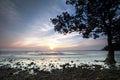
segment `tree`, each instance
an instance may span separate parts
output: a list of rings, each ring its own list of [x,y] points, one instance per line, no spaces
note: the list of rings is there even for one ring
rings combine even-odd
[[[109,47],[109,51],[106,59],[105,60],[106,63],[108,63],[112,64],[116,62],[114,58],[114,50],[112,44],[114,42],[120,41],[120,13],[120,0],[66,0],[66,4],[69,5],[73,5],[71,6],[75,7],[75,13],[71,15],[67,12],[63,12],[60,16],[59,14],[56,18],[51,19],[51,21],[54,25],[54,27],[55,31],[56,31],[63,34],[67,34],[73,32],[79,32],[83,37],[84,38],[90,38],[90,37],[95,39],[100,37],[104,35],[107,36],[108,45]]]
[[[120,44],[118,43],[113,43],[112,46],[113,44],[113,49],[117,51],[120,51]],[[110,47],[106,46],[101,50],[108,50],[108,48]]]

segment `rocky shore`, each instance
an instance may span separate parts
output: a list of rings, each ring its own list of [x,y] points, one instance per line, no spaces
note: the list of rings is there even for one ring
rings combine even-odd
[[[107,68],[100,65],[89,65],[85,64],[78,66],[75,65],[71,67],[69,63],[67,63],[63,65],[60,65],[61,69],[56,68],[52,69],[49,71],[43,70],[45,69],[41,70],[38,68],[27,68],[23,70],[19,68],[12,68],[8,66],[10,65],[5,65],[0,67],[0,80],[120,80],[120,66],[116,67]]]

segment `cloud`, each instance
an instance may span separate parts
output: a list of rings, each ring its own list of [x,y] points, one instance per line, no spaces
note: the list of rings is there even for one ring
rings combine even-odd
[[[106,43],[105,39],[96,39],[98,40],[90,39],[83,39],[80,34],[76,33],[76,32],[69,34],[66,35],[55,33],[52,26],[50,25],[52,24],[46,23],[46,22],[42,24],[40,23],[38,22],[40,21],[36,21],[29,27],[31,27],[28,31],[25,36],[22,40],[18,40],[18,41],[11,44],[14,47],[18,47],[16,46],[25,48],[30,47],[34,47],[38,48],[43,49],[43,47],[46,49],[48,49],[51,44],[55,44],[56,45],[56,49],[73,49],[71,48],[76,49],[82,50],[85,49],[99,49],[106,45]]]
[[[67,35],[59,34],[58,33],[54,31],[54,28],[50,21],[50,18],[53,18],[60,14],[64,11],[67,11],[71,13],[75,13],[73,11],[74,8],[65,4],[65,0],[28,0],[0,0],[0,26],[2,26],[2,28],[0,31],[3,33],[1,34],[0,35],[0,47],[4,47],[21,48],[38,48],[42,50],[43,49],[48,49],[49,46],[53,44],[56,45],[56,48],[59,49],[99,49],[106,44],[105,39],[103,40],[83,39],[80,37],[82,36],[75,32]],[[98,42],[99,40],[99,44]]]
[[[16,9],[16,5],[12,2],[10,1],[12,0],[0,0],[0,22],[3,21],[1,22],[8,23],[14,23],[20,19],[20,17],[18,16],[20,16],[17,11]]]

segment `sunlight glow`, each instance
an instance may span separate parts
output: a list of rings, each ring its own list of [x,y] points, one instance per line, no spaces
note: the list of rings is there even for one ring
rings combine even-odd
[[[49,50],[54,50],[56,46],[55,44],[50,44],[49,48],[51,49]]]

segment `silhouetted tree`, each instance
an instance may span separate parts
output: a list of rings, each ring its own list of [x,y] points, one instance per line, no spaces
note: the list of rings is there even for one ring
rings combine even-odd
[[[95,39],[98,38],[103,35],[107,36],[107,38],[109,49],[108,55],[106,59],[105,60],[106,63],[115,63],[114,54],[114,50],[112,44],[114,42],[119,42],[120,40],[120,15],[119,17],[120,9],[120,0],[66,0],[66,4],[71,5],[75,7],[75,13],[71,15],[67,12],[63,12],[60,16],[59,14],[56,18],[51,19],[51,20],[54,25],[54,29],[60,33],[66,34],[68,33],[75,32],[79,32],[83,37],[84,38],[89,38],[91,37]]]
[[[120,51],[120,44],[118,43],[113,43],[112,46],[113,44],[113,49],[117,51]],[[110,47],[106,46],[101,50],[109,50],[109,48]]]

